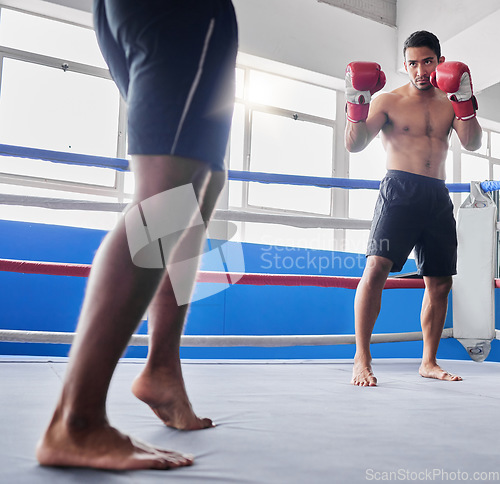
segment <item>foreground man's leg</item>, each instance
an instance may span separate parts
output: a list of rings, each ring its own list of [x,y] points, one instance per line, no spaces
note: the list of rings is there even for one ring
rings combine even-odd
[[[148,404],[156,415],[168,426],[184,430],[194,430],[213,427],[211,419],[197,417],[193,410],[187,394],[182,374],[179,354],[180,340],[183,331],[185,319],[189,308],[188,304],[178,305],[169,275],[165,273],[148,311],[148,322],[150,341],[147,362],[142,372],[135,380],[132,387],[133,393],[141,400]],[[202,253],[205,240],[205,226],[197,226],[187,230],[178,246],[172,255],[172,262],[182,261]],[[225,172],[217,171],[212,173],[200,206],[203,219],[208,224],[225,181]],[[185,266],[183,288],[192,291],[196,278],[198,264],[194,261],[191,265]]]
[[[145,269],[132,264],[123,217],[101,245],[94,261],[77,330],[77,335],[73,344],[61,394],[52,419],[37,448],[37,458],[42,465],[91,467],[111,469],[169,468],[192,464],[192,457],[158,449],[125,436],[109,425],[106,413],[106,399],[110,381],[118,361],[154,294],[163,274],[163,269]],[[136,176],[136,190],[134,204],[172,188],[192,183],[196,193],[202,196],[208,177],[208,166],[199,162],[167,156],[142,157],[138,156],[132,158],[133,170]],[[166,218],[172,207],[164,207]],[[194,215],[185,213],[186,220]],[[173,207],[178,212],[180,207]],[[173,249],[165,248],[166,252]]]

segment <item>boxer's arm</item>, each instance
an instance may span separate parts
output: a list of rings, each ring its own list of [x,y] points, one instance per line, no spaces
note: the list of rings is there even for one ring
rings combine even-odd
[[[371,103],[366,121],[354,123],[347,119],[345,134],[345,146],[348,151],[353,153],[361,151],[374,139],[386,123],[387,119],[386,111],[384,106],[385,104],[387,94],[381,94],[371,102]]]
[[[465,121],[455,118],[453,124],[453,128],[456,132],[464,149],[469,151],[473,151],[477,150],[481,147],[482,141],[482,129],[478,122],[476,117],[472,118],[472,119]]]

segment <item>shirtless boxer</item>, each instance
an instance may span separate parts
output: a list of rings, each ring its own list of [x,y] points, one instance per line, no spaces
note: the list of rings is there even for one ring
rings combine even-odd
[[[231,0],[94,0],[94,18],[97,37],[112,76],[128,106],[128,146],[136,184],[133,201],[125,215],[103,241],[94,260],[61,394],[50,423],[38,445],[36,455],[42,465],[88,467],[119,470],[152,468],[165,469],[189,465],[193,462],[192,456],[164,450],[123,435],[109,424],[106,411],[107,392],[115,367],[131,336],[149,305],[150,346],[146,366],[133,384],[133,393],[150,407],[165,425],[184,430],[193,430],[212,427],[212,420],[199,418],[193,412],[184,385],[179,358],[179,346],[187,305],[178,306],[169,276],[163,269],[135,263],[129,244],[131,239],[126,221],[148,202],[148,211],[169,227],[172,219],[177,227],[189,227],[182,232],[178,229],[170,239],[153,240],[147,247],[162,253],[163,261],[180,261],[200,254],[203,246],[205,229],[225,180],[224,158],[233,111],[235,62],[237,50],[237,24]],[[167,193],[180,192],[191,194],[191,204],[165,203]],[[197,268],[194,264],[185,274],[188,289],[193,287]],[[145,232],[141,222],[136,229]],[[198,215],[198,224],[190,224]]]
[[[377,382],[371,368],[370,338],[380,310],[382,291],[389,273],[401,270],[410,252],[414,247],[419,274],[424,277],[425,289],[421,312],[421,323],[424,343],[422,360],[419,372],[421,376],[443,380],[460,381],[460,377],[447,373],[437,363],[436,356],[445,320],[452,277],[456,272],[456,254],[457,242],[453,208],[445,183],[445,165],[451,132],[455,130],[463,147],[472,152],[481,146],[482,130],[475,116],[476,105],[469,70],[466,65],[458,62],[445,62],[437,36],[425,31],[419,31],[412,34],[404,43],[404,65],[411,82],[389,93],[381,93],[370,105],[371,96],[385,85],[385,76],[377,63],[352,62],[346,70],[347,122],[345,144],[348,151],[358,152],[364,149],[379,132],[387,155],[387,174],[381,183],[368,245],[366,267],[356,292],[355,311],[356,350],[351,383],[358,386],[376,386]]]

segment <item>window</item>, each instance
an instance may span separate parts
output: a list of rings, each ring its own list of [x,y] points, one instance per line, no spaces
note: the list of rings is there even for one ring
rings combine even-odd
[[[104,68],[108,68],[100,52],[94,31],[90,28],[82,27],[50,19],[2,8],[0,19],[0,45],[5,47],[27,52]]]
[[[236,72],[236,89],[237,101],[235,105],[229,151],[230,169],[234,170],[307,176],[331,177],[334,170],[336,100],[337,94],[335,90],[314,84],[269,73],[247,67],[239,66]],[[229,208],[256,212],[298,214],[316,216],[327,216],[332,214],[332,190],[317,187],[230,181],[228,185]],[[244,241],[253,242],[277,243],[295,245],[294,241],[300,240],[304,247],[333,248],[333,230],[306,230],[280,225],[245,223],[241,226],[240,235]]]
[[[332,161],[333,129],[327,126],[296,120],[290,117],[258,112],[254,112],[252,117],[250,159],[250,171],[297,175],[330,177],[332,172]],[[251,183],[249,187],[248,205],[261,208],[273,208],[321,214],[330,214],[330,195],[329,190],[322,188],[271,184]]]
[[[464,153],[461,157],[461,163],[462,167],[461,172],[461,182],[468,183],[472,181],[484,181],[490,179],[489,170],[489,160],[469,153]]]
[[[491,139],[491,156],[499,160],[500,163],[500,133],[495,132],[491,131],[490,133]]]
[[[2,7],[0,11],[0,143],[45,149],[111,157],[125,157],[126,135],[124,106],[102,58],[93,31],[89,28],[12,10]],[[380,180],[385,174],[385,154],[380,138],[376,138],[363,152],[348,155],[342,152],[344,119],[336,90],[326,85],[325,79],[308,72],[307,81],[301,72],[293,79],[287,67],[287,76],[261,70],[256,65],[238,65],[236,69],[236,100],[228,150],[228,166],[231,170],[325,177],[348,172],[350,178]],[[0,157],[0,193],[126,202],[134,188],[133,174],[106,169],[59,164],[35,160]],[[223,203],[230,209],[263,213],[343,217],[371,220],[377,194],[376,190],[348,190],[236,181],[229,181]],[[368,230],[301,229],[282,225],[239,223],[241,241],[364,252]],[[454,137],[446,161],[447,182],[464,182],[500,177],[500,132],[485,128],[482,148],[474,153],[463,151]],[[91,212],[84,217],[81,213],[24,207],[6,207],[5,217],[15,217],[16,209],[21,219],[110,229],[118,215]],[[463,196],[458,194],[452,196],[457,207]]]
[[[245,133],[245,107],[241,102],[236,102],[234,108],[231,133],[229,143],[229,150],[230,168],[233,170],[242,171],[244,167]],[[243,205],[243,182],[237,181],[230,181],[229,200],[229,206],[237,208],[241,208]],[[236,92],[238,93],[238,82]],[[237,71],[241,72],[241,69],[237,69]]]
[[[329,119],[335,119],[335,114],[336,96],[335,91],[303,82],[274,75],[251,69],[249,83],[249,100],[252,102],[299,112]]]
[[[126,134],[123,129],[125,115],[117,89],[111,80],[92,29],[2,7],[0,11],[0,143],[51,150],[112,157],[125,155]],[[330,177],[333,172],[333,156],[335,144],[336,91],[314,82],[301,80],[239,65],[236,70],[236,101],[228,154],[229,169]],[[2,157],[0,168],[0,184],[11,193],[35,196],[48,196],[46,190],[51,190],[53,198],[64,198],[126,201],[134,187],[133,175],[105,169],[58,164],[36,160]],[[332,211],[332,190],[319,188],[231,181],[228,185],[227,206],[245,210],[331,215]],[[80,225],[82,217],[56,211],[26,207],[9,207],[11,217],[16,209],[24,219]],[[257,224],[241,224],[246,234],[255,240],[265,231],[290,239],[298,228]],[[87,226],[107,224],[110,214],[93,213]],[[319,245],[325,231],[313,244]],[[330,230],[325,238],[332,238]]]
[[[500,179],[500,165],[495,165],[497,164],[493,165],[493,179],[499,181]]]
[[[85,210],[55,210],[39,207],[6,205],[2,205],[1,210],[1,219],[8,220],[23,221],[33,223],[38,223],[42,222],[51,224],[83,227],[87,228],[107,230],[115,225],[117,216],[112,212],[96,212]],[[41,188],[26,186],[19,187],[11,183],[7,184],[0,184],[0,194],[13,195],[19,195],[22,187],[22,194],[26,196],[35,197],[43,197],[52,198],[55,196],[53,187]],[[101,196],[92,194],[80,193],[75,198],[75,193],[70,191],[63,191],[59,189],[56,195],[58,199],[63,199],[72,200],[76,198],[82,200],[109,202],[109,197]]]
[[[466,183],[473,181],[482,181],[494,179],[498,181],[498,172],[497,165],[500,161],[495,159],[500,153],[500,133],[487,129],[483,129],[482,145],[480,149],[474,152],[470,152],[462,149],[460,151],[460,156],[461,176],[460,181]],[[460,197],[460,202],[462,202],[467,198],[468,194],[463,192]]]
[[[123,153],[123,140],[119,130],[119,121],[125,114],[121,112],[119,93],[111,79],[101,55],[92,29],[3,8],[0,13],[0,143],[33,148],[109,157],[117,157],[119,152]],[[119,177],[124,178],[124,174],[108,169],[20,158],[0,157],[0,193],[33,196],[101,201],[120,201],[124,199],[123,192],[117,189]],[[31,207],[6,206],[1,208],[3,218],[99,228],[111,228],[119,215],[112,213],[65,211]]]
[[[50,180],[71,182],[97,186],[114,187],[115,183],[115,174],[114,170],[105,168],[94,167],[55,163],[49,161],[24,159],[9,157],[1,157],[0,172],[5,174],[20,175],[26,175],[43,180]]]
[[[110,80],[35,64],[6,58],[3,62],[0,98],[0,143],[44,149],[112,157],[116,157],[118,128],[119,95],[114,83]]]

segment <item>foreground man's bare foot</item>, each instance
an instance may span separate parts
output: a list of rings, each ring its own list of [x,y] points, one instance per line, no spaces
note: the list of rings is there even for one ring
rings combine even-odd
[[[52,422],[42,439],[37,445],[36,456],[40,464],[46,466],[79,467],[86,467],[110,470],[158,469],[163,470],[192,465],[193,461],[192,456],[157,448],[122,434],[116,429],[106,424],[89,428],[80,428],[76,430],[71,430],[65,425],[59,422]]]
[[[460,376],[451,374],[442,369],[437,363],[430,363],[426,364],[422,363],[419,369],[419,374],[423,377],[436,379],[440,380],[451,381],[462,381],[462,378]]]
[[[359,362],[355,362],[353,368],[353,373],[351,383],[356,386],[377,386],[377,380],[372,371],[371,365],[369,364]]]
[[[183,379],[181,374],[158,371],[153,375],[144,370],[134,381],[132,385],[132,391],[137,398],[146,403],[165,425],[181,430],[197,430],[214,427],[213,421],[208,418],[201,418],[197,417],[193,410],[186,391]]]

